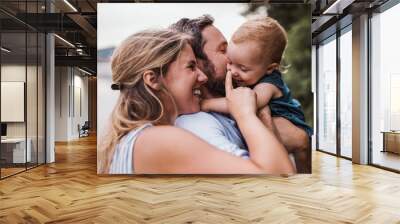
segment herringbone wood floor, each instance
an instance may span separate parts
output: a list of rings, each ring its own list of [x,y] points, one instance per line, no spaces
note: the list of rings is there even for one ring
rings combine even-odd
[[[256,176],[127,176],[100,177],[96,173],[96,139],[92,137],[67,144],[56,144],[56,163],[40,167],[4,180],[0,181],[0,223],[178,223],[374,223],[400,223],[400,175],[368,166],[352,165],[351,162],[318,152],[313,153],[313,174],[288,177]]]

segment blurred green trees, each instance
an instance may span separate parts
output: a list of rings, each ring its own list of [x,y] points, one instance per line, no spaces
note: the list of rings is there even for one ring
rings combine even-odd
[[[266,10],[267,15],[277,20],[286,30],[288,34],[288,44],[284,56],[283,64],[287,66],[287,71],[283,76],[284,79],[288,86],[291,90],[292,96],[300,102],[304,111],[307,123],[313,126],[313,96],[311,90],[311,6],[308,4],[271,4],[249,3],[242,15],[247,16],[260,13],[260,11]]]

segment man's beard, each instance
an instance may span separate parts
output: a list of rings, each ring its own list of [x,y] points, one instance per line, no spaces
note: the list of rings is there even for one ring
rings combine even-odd
[[[202,67],[203,67],[202,70],[206,75],[208,78],[208,82],[207,80],[206,86],[208,90],[213,96],[218,97],[224,97],[225,95],[225,79],[221,80],[216,79],[216,70],[214,64],[209,60],[203,60]]]

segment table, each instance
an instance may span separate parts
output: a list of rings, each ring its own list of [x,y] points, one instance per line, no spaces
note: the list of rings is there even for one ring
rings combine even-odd
[[[26,138],[7,138],[5,139],[1,139],[1,157],[6,160],[6,163],[22,163],[31,162],[31,148],[32,142],[30,138],[24,139]],[[26,142],[28,143],[25,152],[25,148]]]

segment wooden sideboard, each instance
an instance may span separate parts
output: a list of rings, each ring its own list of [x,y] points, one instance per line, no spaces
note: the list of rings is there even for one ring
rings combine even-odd
[[[382,132],[383,134],[383,152],[390,152],[398,154],[400,154],[400,131],[385,131],[387,132]]]

